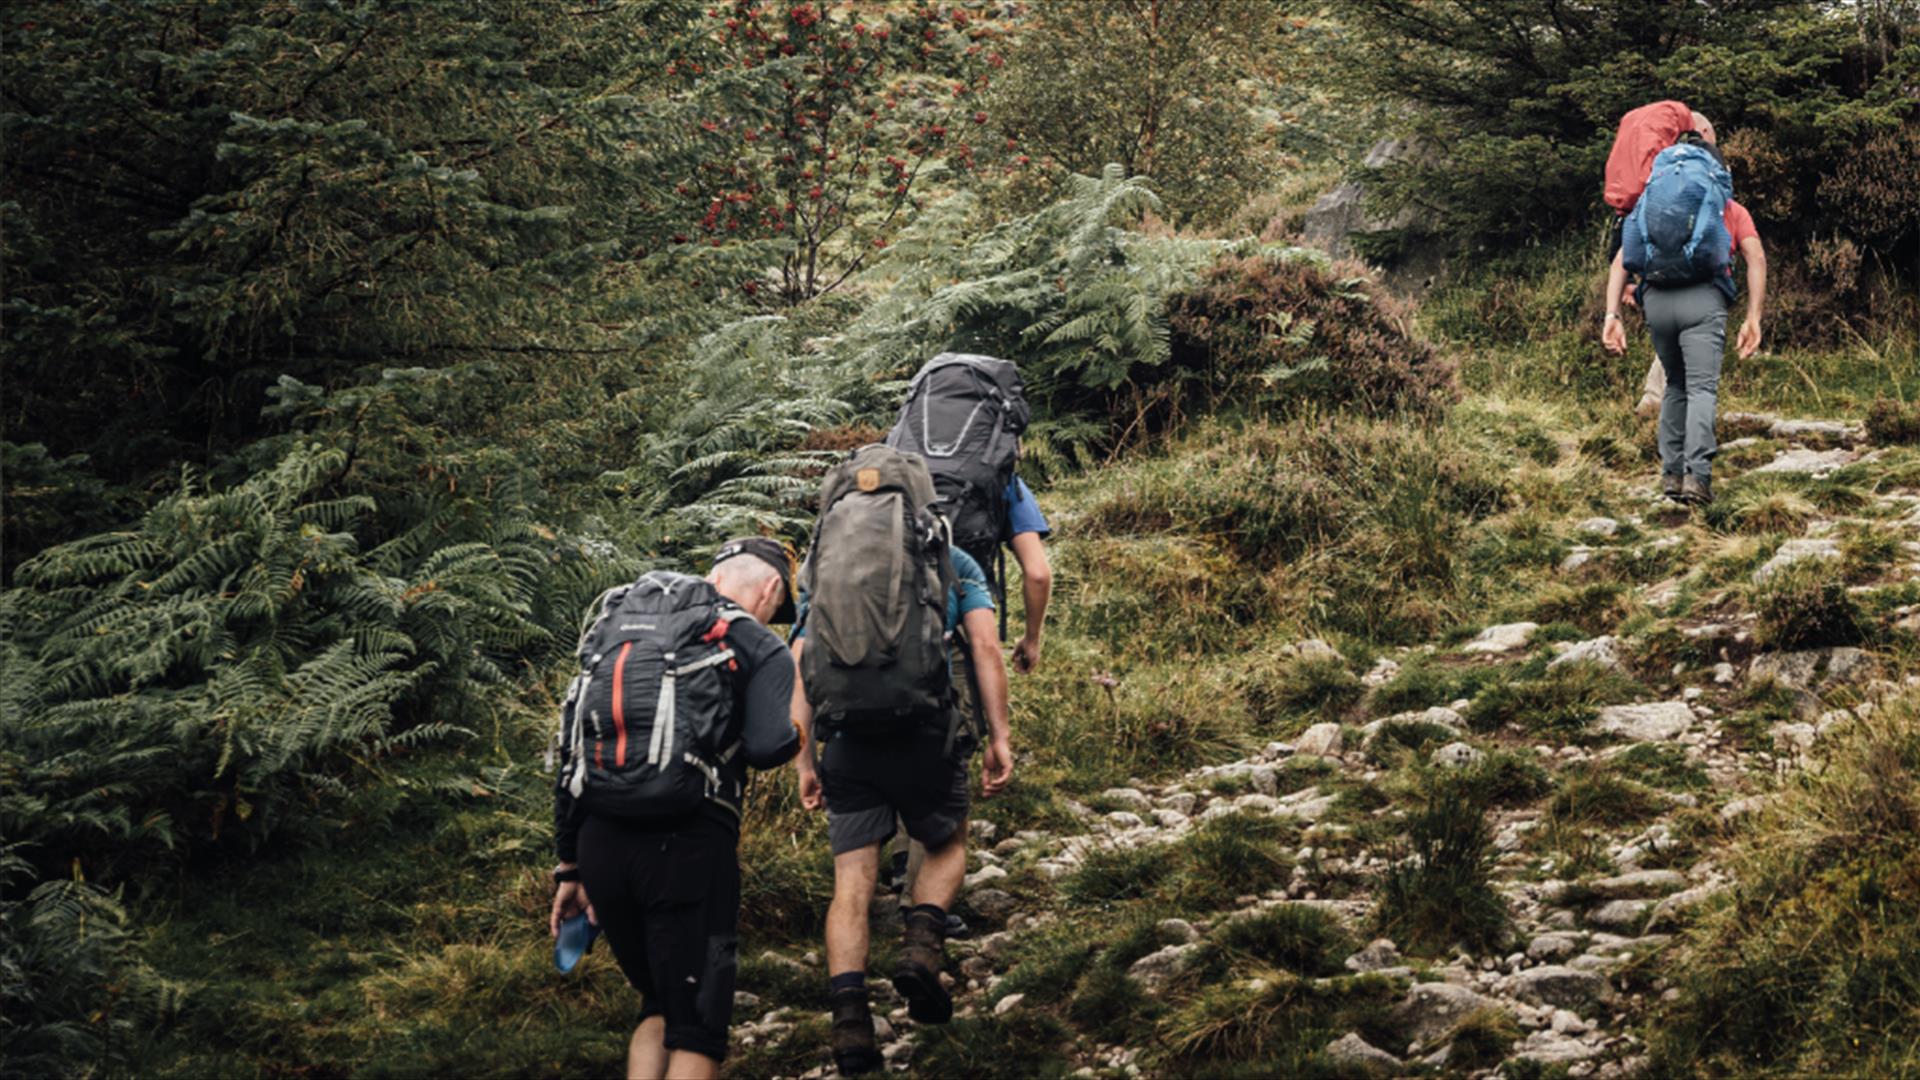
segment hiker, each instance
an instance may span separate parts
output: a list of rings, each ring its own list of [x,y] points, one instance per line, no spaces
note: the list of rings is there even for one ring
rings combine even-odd
[[[1678,101],[1664,100],[1632,109],[1622,116],[1604,171],[1603,199],[1616,213],[1609,234],[1609,261],[1620,251],[1623,225],[1644,190],[1656,155],[1692,132],[1711,145],[1715,141],[1711,123],[1705,116]],[[1658,355],[1653,356],[1643,383],[1643,393],[1634,411],[1645,420],[1659,414],[1667,380]],[[1634,306],[1634,296],[1630,291],[1622,296],[1626,306]]]
[[[914,378],[886,444],[922,455],[933,478],[941,512],[953,526],[955,544],[983,567],[995,567],[993,596],[1000,613],[1000,637],[1006,638],[1007,592],[1002,545],[1012,552],[1021,572],[1025,633],[1012,649],[1012,668],[1021,675],[1034,673],[1039,664],[1053,577],[1045,543],[1052,531],[1031,490],[1017,472],[1021,436],[1031,416],[1015,363],[973,354],[942,353],[927,361]],[[899,848],[883,863],[883,879],[910,905],[913,888],[925,851],[907,837],[903,823],[895,835]],[[970,929],[958,913],[947,913],[947,937],[965,937]],[[955,648],[956,671],[970,672],[965,648]],[[955,678],[956,690],[964,698],[968,691],[969,678]],[[997,501],[985,496],[994,490],[1002,493]]]
[[[868,994],[869,913],[879,874],[881,848],[901,818],[910,837],[926,848],[892,979],[916,1022],[943,1023],[952,1017],[952,1000],[942,981],[946,919],[965,872],[968,809],[967,765],[977,738],[986,739],[981,794],[989,798],[1007,786],[1013,771],[1007,704],[1007,678],[997,638],[992,594],[980,564],[949,541],[930,474],[919,456],[878,445],[862,448],[829,472],[822,485],[820,519],[800,579],[800,605],[792,645],[799,673],[793,697],[794,719],[820,749],[818,762],[810,745],[795,759],[802,802],[809,809],[827,808],[836,887],[826,923],[833,1054],[843,1076],[870,1071],[880,1066]],[[973,673],[975,710],[960,712],[947,645],[955,636],[964,641]]]
[[[1738,294],[1732,271],[1736,254],[1746,263],[1747,311],[1735,344],[1740,359],[1750,358],[1761,346],[1767,259],[1749,212],[1732,198],[1732,181],[1719,157],[1712,123],[1697,113],[1692,116],[1696,138],[1684,138],[1656,156],[1647,185],[1622,229],[1622,248],[1615,254],[1608,280],[1601,341],[1610,352],[1624,354],[1627,340],[1619,309],[1629,272],[1640,274],[1637,296],[1666,379],[1658,431],[1664,496],[1691,506],[1711,504],[1711,463],[1717,449],[1714,427],[1718,384],[1725,345],[1727,310]]]
[[[734,996],[740,880],[737,847],[747,768],[774,769],[795,755],[801,740],[790,718],[795,668],[786,647],[764,624],[793,619],[791,555],[777,540],[754,537],[730,541],[718,550],[706,579],[656,570],[604,595],[578,646],[582,667],[565,700],[556,751],[561,763],[554,800],[558,859],[549,930],[558,938],[563,922],[582,911],[604,932],[623,972],[642,997],[639,1023],[628,1045],[629,1078],[714,1077],[726,1055]]]
[[[1026,632],[1013,649],[1013,668],[1024,675],[1037,669],[1051,589],[1051,569],[1044,542],[1052,532],[1030,489],[1016,473],[1021,437],[1032,416],[1015,363],[976,354],[941,353],[930,360],[916,373],[886,445],[922,456],[932,477],[942,513],[951,524],[954,543],[983,567],[993,569],[994,599],[1000,610],[1000,637],[1006,637],[1007,595],[1003,543],[1021,567]]]

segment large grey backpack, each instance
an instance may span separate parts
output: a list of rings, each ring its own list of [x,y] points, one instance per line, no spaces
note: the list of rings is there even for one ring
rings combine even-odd
[[[937,511],[933,482],[922,458],[876,444],[855,451],[825,475],[820,496],[820,515],[799,584],[808,597],[805,646],[800,663],[806,694],[818,717],[831,731],[899,731],[916,722],[945,715],[954,700],[946,653],[945,609],[953,578],[947,525]]]
[[[941,353],[926,363],[914,377],[886,445],[924,457],[941,507],[951,525],[954,543],[985,564],[1008,537],[1009,518],[1005,496],[1017,462],[1018,439],[1031,419],[1017,365],[1010,361],[975,354]]]
[[[707,799],[739,815],[743,783],[733,761],[741,745],[735,706],[735,655],[725,638],[732,621],[752,618],[700,578],[664,571],[653,571],[602,596],[598,614],[582,634],[577,652],[581,667],[564,700],[555,747],[563,763],[561,780],[582,809],[610,817],[644,820],[681,816]]]

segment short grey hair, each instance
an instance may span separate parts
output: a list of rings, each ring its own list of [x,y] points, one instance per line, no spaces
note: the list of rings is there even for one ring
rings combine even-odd
[[[708,575],[708,581],[717,584],[724,582],[732,583],[744,590],[756,588],[770,578],[779,580],[780,572],[762,558],[745,555],[737,555],[714,565]]]

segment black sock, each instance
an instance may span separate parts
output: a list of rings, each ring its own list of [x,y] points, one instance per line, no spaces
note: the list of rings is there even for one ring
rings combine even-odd
[[[938,905],[927,903],[915,904],[908,913],[917,913],[931,917],[937,925],[944,927],[947,916],[946,910]]]
[[[853,971],[831,976],[830,981],[830,995],[836,995],[843,991],[850,990],[856,990],[864,994],[867,989],[867,979],[865,971]]]

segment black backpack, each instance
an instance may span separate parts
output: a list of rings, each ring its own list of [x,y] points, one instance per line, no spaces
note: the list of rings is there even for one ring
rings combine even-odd
[[[702,579],[666,571],[653,571],[602,596],[598,615],[582,634],[578,651],[580,667],[563,703],[556,743],[567,787],[581,809],[612,817],[642,820],[677,817],[710,799],[738,816],[744,786],[739,769],[730,767],[741,746],[735,706],[737,661],[724,636],[732,620],[752,618]]]
[[[1032,419],[1017,366],[1010,361],[972,354],[942,353],[926,363],[913,379],[896,423],[886,439],[887,445],[923,457],[931,474],[941,510],[951,525],[954,544],[985,561],[1009,536],[1009,520],[1005,494],[1013,476],[1017,458],[1017,441]]]
[[[877,444],[856,450],[827,473],[821,488],[820,511],[808,556],[800,572],[800,588],[807,594],[806,642],[800,662],[806,693],[818,719],[831,730],[865,732],[895,731],[947,712],[954,701],[947,661],[945,623],[947,595],[953,581],[947,526],[937,511],[933,480],[920,457]]]

